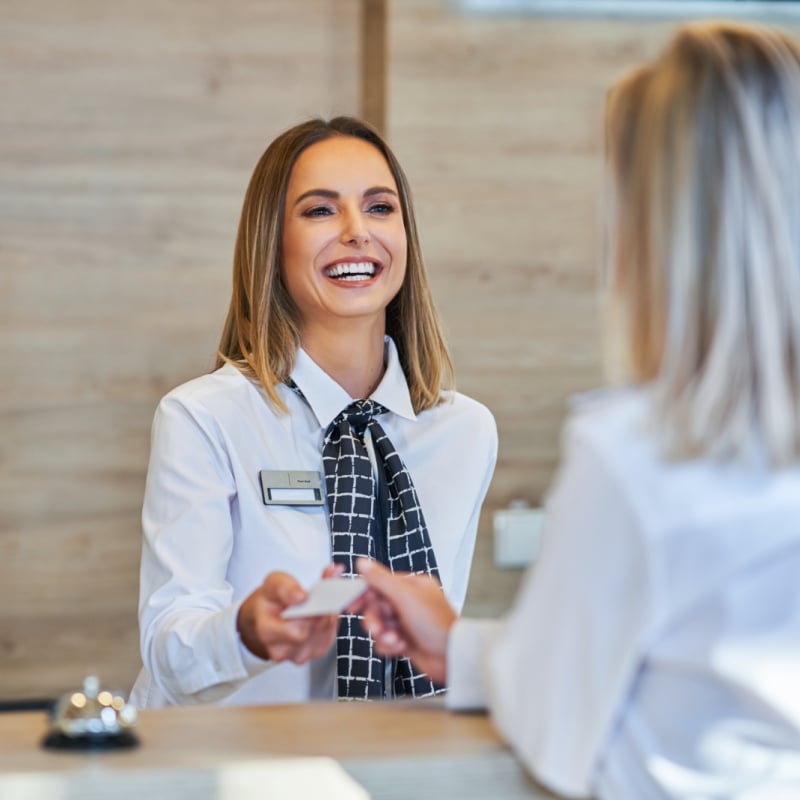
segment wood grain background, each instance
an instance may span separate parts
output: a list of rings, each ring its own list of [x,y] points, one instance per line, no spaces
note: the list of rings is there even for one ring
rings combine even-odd
[[[73,687],[93,670],[107,683],[128,689],[139,667],[136,613],[140,535],[139,518],[152,412],[162,393],[210,367],[227,303],[232,247],[244,189],[255,161],[274,134],[309,115],[358,112],[367,85],[372,109],[386,117],[388,137],[412,180],[431,278],[457,364],[460,388],[493,408],[500,430],[500,459],[481,525],[468,602],[469,613],[492,614],[509,606],[520,572],[493,569],[491,512],[518,497],[537,505],[553,475],[567,396],[599,383],[597,275],[601,110],[606,87],[620,72],[657,51],[675,23],[488,18],[457,15],[448,3],[396,0],[388,6],[387,57],[385,98],[376,97],[370,57],[360,61],[361,6],[358,0],[175,0],[4,0],[0,30],[0,425],[0,700],[49,696]]]
[[[87,672],[98,671],[104,681],[128,689],[139,667],[136,615],[141,502],[152,415],[158,398],[174,385],[210,369],[228,301],[233,243],[244,191],[252,169],[267,143],[281,130],[313,114],[355,113],[358,109],[357,0],[262,0],[161,2],[157,0],[47,0],[4,2],[0,27],[0,367],[3,376],[0,415],[0,699],[46,696],[76,686]]]

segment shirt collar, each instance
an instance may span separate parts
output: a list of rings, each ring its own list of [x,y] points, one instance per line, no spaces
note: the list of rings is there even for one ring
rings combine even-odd
[[[301,347],[297,354],[296,362],[291,377],[302,392],[321,427],[326,428],[340,412],[357,398],[353,398],[315,362],[311,358]],[[407,385],[395,344],[391,338],[386,335],[385,342],[386,371],[378,386],[370,397],[396,414],[410,420],[416,419]]]

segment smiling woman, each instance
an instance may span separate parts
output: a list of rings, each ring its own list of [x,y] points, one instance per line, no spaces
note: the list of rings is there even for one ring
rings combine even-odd
[[[140,621],[143,668],[131,697],[140,706],[213,701],[235,704],[431,695],[443,690],[407,660],[380,657],[356,614],[287,618],[283,612],[306,599],[308,588],[322,577],[354,577],[356,557],[373,558],[391,568],[433,575],[454,607],[463,605],[481,505],[493,472],[498,442],[494,420],[486,408],[453,390],[451,365],[427,284],[406,177],[389,148],[374,129],[354,118],[304,122],[277,137],[258,162],[245,195],[234,257],[232,297],[214,372],[176,388],[163,399],[155,416],[143,516]]]
[[[349,137],[336,137],[314,144],[302,153],[295,164],[288,183],[283,231],[283,274],[288,291],[301,317],[301,336],[304,348],[315,361],[324,360],[336,331],[345,325],[351,338],[349,347],[377,348],[379,353],[364,352],[366,363],[372,364],[377,374],[365,374],[350,363],[336,366],[336,380],[354,396],[367,397],[382,375],[385,310],[402,286],[406,272],[407,252],[406,235],[396,182],[381,152],[365,140]]]

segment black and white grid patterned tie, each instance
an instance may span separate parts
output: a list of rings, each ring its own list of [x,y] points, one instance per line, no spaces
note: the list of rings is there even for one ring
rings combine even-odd
[[[347,577],[355,575],[355,559],[362,556],[379,560],[392,570],[430,574],[439,579],[438,568],[421,507],[409,472],[376,417],[388,409],[368,399],[356,401],[343,410],[327,428],[323,441],[322,452],[332,543],[332,561],[344,565]],[[425,674],[416,670],[407,657],[394,660],[390,687],[387,687],[386,662],[374,649],[374,643],[364,628],[360,615],[342,615],[337,638],[337,696],[341,699],[378,699],[393,695],[424,697],[444,691]],[[367,430],[370,434],[382,479],[381,485],[376,483],[371,460],[364,440]],[[302,393],[292,381],[288,385],[302,397]]]

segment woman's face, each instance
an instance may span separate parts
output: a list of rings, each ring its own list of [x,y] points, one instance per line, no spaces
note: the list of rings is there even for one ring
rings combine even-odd
[[[301,153],[291,171],[287,189],[283,228],[282,257],[283,277],[290,295],[300,311],[304,329],[315,323],[330,324],[340,321],[369,318],[385,323],[385,309],[402,285],[407,264],[407,240],[396,184],[388,164],[379,150],[367,142],[353,137],[337,136],[314,144]]]

